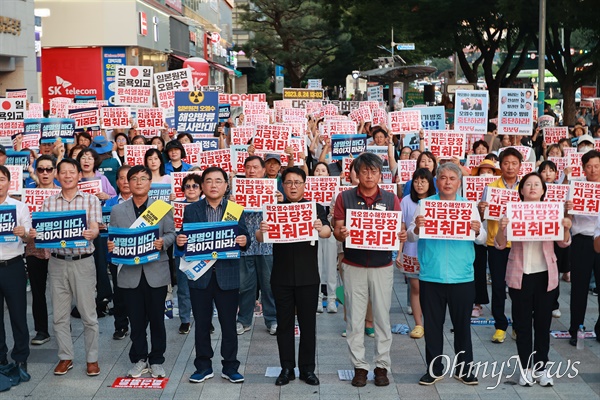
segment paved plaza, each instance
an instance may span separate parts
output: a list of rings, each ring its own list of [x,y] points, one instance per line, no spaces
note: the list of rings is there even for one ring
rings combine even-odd
[[[100,376],[86,377],[82,323],[73,318],[72,325],[76,354],[73,370],[64,376],[54,376],[53,370],[57,361],[57,345],[55,339],[41,346],[32,346],[28,366],[32,379],[0,394],[0,399],[238,399],[320,399],[331,400],[372,399],[376,400],[399,399],[545,399],[600,399],[600,343],[589,338],[583,351],[570,346],[567,339],[551,339],[550,360],[561,364],[559,372],[564,373],[569,362],[579,361],[577,377],[556,379],[554,387],[522,387],[518,385],[518,373],[508,377],[514,370],[514,359],[501,376],[479,378],[479,386],[467,386],[448,376],[434,386],[426,387],[418,385],[418,380],[425,371],[425,339],[414,340],[405,335],[394,335],[392,349],[392,372],[389,387],[376,387],[371,380],[365,388],[356,388],[338,378],[338,370],[351,370],[346,340],[340,336],[345,327],[341,308],[338,314],[322,314],[317,317],[317,374],[321,382],[320,386],[312,387],[297,379],[284,387],[274,386],[275,378],[265,376],[267,367],[278,367],[278,355],[275,337],[269,335],[261,318],[255,318],[253,329],[240,336],[238,357],[241,362],[240,372],[245,376],[244,384],[234,384],[220,378],[220,356],[213,358],[214,378],[200,384],[190,384],[187,379],[194,371],[194,325],[189,335],[178,334],[179,318],[167,320],[167,349],[165,367],[169,380],[164,390],[150,389],[117,389],[110,387],[118,376],[124,376],[130,367],[128,355],[130,340],[114,341],[112,335],[114,330],[112,317],[100,318]],[[509,333],[504,344],[494,344],[489,340],[494,332],[493,325],[472,326],[472,330],[475,361],[491,361],[497,361],[496,373],[502,364],[516,354],[516,346]],[[407,286],[401,274],[396,271],[391,316],[392,324],[407,324],[412,328],[414,324],[412,316],[405,314]],[[553,320],[552,330],[564,330],[568,329],[570,284],[561,281],[560,301],[562,316]],[[598,298],[589,295],[585,326],[592,328],[598,316]],[[453,358],[451,324],[447,316],[445,330],[445,352]],[[220,329],[216,317],[214,323],[216,330],[212,337],[217,356],[220,348]],[[5,319],[9,348],[12,344],[9,319],[5,309]],[[373,339],[365,337],[368,357],[373,354]],[[28,323],[33,337],[33,321],[29,312]],[[485,317],[491,318],[489,307],[484,307]],[[510,301],[507,301],[507,315],[510,315]]]

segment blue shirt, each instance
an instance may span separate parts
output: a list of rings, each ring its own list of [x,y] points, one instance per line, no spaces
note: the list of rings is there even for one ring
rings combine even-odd
[[[252,240],[250,245],[247,250],[241,252],[241,256],[268,255],[273,255],[273,243],[263,243],[256,240]],[[246,212],[246,225],[250,234],[254,235],[256,231],[260,228],[260,223],[262,222],[263,216],[262,212]]]
[[[165,173],[169,175],[173,173],[174,171],[173,163],[170,161],[165,164]],[[192,165],[184,162],[182,160],[182,167],[180,172],[185,172],[191,169],[192,167]]]

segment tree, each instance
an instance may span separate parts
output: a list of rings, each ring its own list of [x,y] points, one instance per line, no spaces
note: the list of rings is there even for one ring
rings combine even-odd
[[[593,10],[597,8],[597,2],[588,0],[565,0],[563,1],[549,3],[547,8],[546,41],[545,45],[546,55],[546,67],[556,78],[560,84],[563,97],[563,120],[565,125],[573,125],[576,121],[575,90],[583,85],[594,80],[600,70],[600,30]],[[581,54],[577,51],[572,55],[570,49],[576,46],[575,41],[579,50],[583,50]],[[539,41],[535,40],[536,47]]]
[[[242,22],[244,29],[254,32],[254,37],[244,47],[244,52],[257,52],[270,61],[284,67],[291,80],[292,87],[300,87],[301,82],[314,67],[331,62],[338,47],[349,39],[349,35],[341,31],[338,15],[333,6],[325,4],[325,0],[281,0],[277,1],[267,0],[257,0],[243,6],[246,12],[242,14]]]

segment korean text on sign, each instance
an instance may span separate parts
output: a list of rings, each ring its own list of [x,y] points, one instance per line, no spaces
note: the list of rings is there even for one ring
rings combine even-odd
[[[463,201],[427,200],[421,200],[420,205],[419,214],[425,216],[425,225],[419,229],[419,239],[441,239],[464,240],[475,240],[475,233],[471,228],[471,221],[480,219],[477,211],[475,202]]]
[[[277,190],[277,183],[276,179],[271,179],[233,178],[233,188],[232,193],[236,203],[244,207],[246,211],[262,211],[263,204],[276,204],[277,202],[276,194]]]
[[[140,165],[144,165],[144,158],[145,154],[149,149],[158,147],[155,145],[125,145],[124,148],[125,160],[125,164],[131,166]]]
[[[516,202],[520,201],[518,191],[509,189],[492,187],[488,186],[486,190],[487,192],[487,196],[485,200],[489,205],[485,208],[484,219],[489,220],[494,220],[498,221],[502,216],[506,215],[506,204],[509,202]]]
[[[453,131],[440,130],[438,131],[426,131],[425,136],[425,147],[436,156],[443,159],[448,159],[454,157],[461,159],[464,157],[466,137],[464,133],[455,132]]]
[[[349,235],[346,239],[345,244],[346,248],[386,251],[393,251],[398,250],[399,244],[398,235],[401,229],[401,211],[356,210],[354,209],[346,209],[346,226],[349,231]]]
[[[240,257],[240,249],[236,241],[239,229],[237,221],[227,221],[228,222],[186,223],[183,226],[183,232],[187,237],[187,243],[184,250],[184,256],[187,261],[212,260],[221,259],[232,259]]]
[[[291,136],[291,127],[284,125],[257,125],[253,143],[256,151],[262,154],[266,153],[285,154],[285,150],[289,145],[289,140]]]
[[[498,178],[494,176],[463,176],[463,183],[462,188],[464,197],[471,201],[479,201],[481,198],[484,190],[487,185]]]
[[[306,178],[304,198],[309,201],[313,201],[324,206],[328,206],[335,195],[337,191],[337,187],[339,186],[339,177],[319,176],[310,176]]]
[[[413,110],[397,111],[388,113],[388,126],[392,135],[418,132],[421,128],[421,114],[420,110],[417,109]]]
[[[600,212],[600,182],[576,181],[572,181],[571,184],[569,198],[573,203],[573,208],[569,210],[569,214],[578,215],[584,215],[597,216]]]
[[[564,215],[564,204],[556,202],[511,202],[507,204],[507,217],[509,221],[507,228],[507,237],[508,241],[555,241],[564,239],[564,228],[562,224],[562,220]]]
[[[500,135],[506,134],[513,135],[531,135],[533,119],[534,101],[534,93],[533,89],[514,89],[500,88],[500,95],[498,133]]]
[[[115,104],[119,105],[142,106],[152,106],[152,88],[153,66],[134,66],[118,65],[116,68],[116,79]]]
[[[474,90],[457,90],[455,93],[455,118],[454,129],[459,132],[478,134],[487,134],[488,100],[488,91]]]
[[[309,241],[314,241],[318,240],[318,233],[313,227],[314,222],[317,218],[316,203],[312,202],[305,202],[303,203],[277,204],[263,204],[263,221],[267,222],[269,226],[269,230],[264,236],[264,243],[285,243]]]

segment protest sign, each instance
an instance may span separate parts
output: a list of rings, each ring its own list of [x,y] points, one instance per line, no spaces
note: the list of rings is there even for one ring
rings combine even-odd
[[[317,218],[316,203],[312,202],[303,202],[301,203],[279,204],[263,204],[262,208],[263,212],[263,219],[269,226],[268,232],[263,234],[264,243],[287,243],[309,241],[314,241],[318,240],[318,233],[313,227],[314,222]]]
[[[569,137],[568,128],[567,126],[561,127],[557,127],[551,126],[553,127],[548,127],[544,128],[543,132],[544,138],[544,142],[548,145],[558,143],[561,139]]]
[[[8,87],[5,91],[6,98],[25,99],[27,99],[27,89],[8,89]]]
[[[101,125],[102,129],[123,129],[131,127],[131,109],[128,107],[102,107],[100,111],[101,113]]]
[[[31,154],[29,151],[20,151],[6,150],[6,160],[4,164],[6,166],[21,166],[23,170],[27,170],[30,164],[30,160]]]
[[[466,160],[466,164],[465,166],[470,169],[478,167],[488,154],[468,154]]]
[[[77,248],[88,247],[89,243],[83,236],[83,231],[87,229],[87,219],[85,210],[72,210],[68,211],[48,212],[36,212],[32,213],[32,227],[36,230],[35,244],[36,248],[40,249],[45,248],[51,249],[66,248]]]
[[[305,118],[304,120],[299,120],[287,121],[285,124],[291,127],[291,130],[292,138],[305,138],[308,130],[307,126],[307,122]]]
[[[455,107],[454,128],[457,132],[473,134],[487,134],[488,100],[488,91],[474,90],[457,90],[455,93]]]
[[[578,181],[572,181],[570,185],[569,198],[573,203],[573,208],[567,213],[574,215],[588,215],[597,217],[600,212],[600,182]]]
[[[74,143],[75,121],[71,119],[55,118],[45,118],[41,120],[41,143],[54,143],[59,137],[63,143],[68,144]]]
[[[546,193],[544,197],[544,201],[553,202],[559,202],[563,203],[567,201],[570,185],[566,184],[553,184],[547,183],[547,189]]]
[[[43,112],[43,105],[40,103],[29,103],[29,107],[28,107],[26,115],[27,115],[27,118],[42,118],[44,117]]]
[[[257,153],[263,154],[267,153],[280,154],[285,154],[285,150],[289,145],[289,140],[291,136],[291,127],[284,125],[257,125],[253,143]]]
[[[464,156],[465,150],[466,134],[454,131],[441,130],[437,131],[425,131],[425,147],[438,158],[445,159],[449,159],[455,157],[461,160]]]
[[[509,221],[507,228],[507,237],[508,241],[555,241],[564,239],[564,228],[561,221],[564,217],[564,204],[556,202],[509,202],[507,205],[507,217]]]
[[[299,138],[297,137],[291,137],[289,140],[289,144],[293,151],[294,166],[303,166],[305,161],[305,157],[304,156],[306,152],[306,145],[304,137]],[[289,161],[288,160],[288,155],[281,155],[281,165],[287,165]]]
[[[421,116],[421,125],[423,129],[428,130],[445,130],[445,108],[442,106],[433,106],[431,107],[423,107],[419,108]]]
[[[169,378],[135,378],[117,377],[111,386],[113,388],[143,389],[164,389],[168,382]]]
[[[6,243],[15,242],[19,239],[17,237],[13,232],[17,224],[17,213],[15,205],[0,205],[0,243]]]
[[[219,138],[211,137],[203,137],[199,138],[196,138],[194,143],[198,143],[201,147],[201,151],[205,151],[218,150],[219,148]]]
[[[379,85],[377,86],[373,86],[367,87],[367,95],[369,100],[374,101],[383,101],[383,86]]]
[[[271,122],[270,118],[268,114],[250,114],[252,115],[245,116],[242,126],[253,126],[270,124]]]
[[[72,109],[68,109],[68,118],[75,121],[75,129],[85,129],[91,127],[100,127],[101,120],[100,115],[100,110],[96,107],[86,107],[88,108]]]
[[[153,226],[134,228],[120,228],[109,226],[108,231],[108,240],[113,241],[115,245],[113,251],[109,254],[112,263],[126,265],[136,265],[149,263],[160,259],[160,252],[156,248],[154,244],[155,240],[159,239],[159,227],[155,225]]]
[[[530,136],[532,133],[534,101],[533,89],[528,89],[500,88],[499,94],[500,100],[499,105],[498,120],[499,118],[497,129],[499,135],[521,135]]]
[[[357,156],[366,150],[367,139],[367,135],[361,134],[354,134],[350,135],[331,135],[331,144],[332,160],[340,160],[351,155],[355,158]]]
[[[137,123],[137,127],[139,134],[146,137],[150,137],[155,136],[159,134],[159,130],[164,128],[164,116],[163,109],[155,107],[143,107],[137,109],[136,117]]]
[[[406,183],[411,180],[416,169],[416,160],[397,160],[398,168],[398,183]]]
[[[529,160],[531,154],[532,148],[528,146],[522,146],[518,145],[516,146],[512,146],[504,147],[499,149],[498,154],[499,156],[505,149],[509,148],[513,148],[520,152],[523,158],[524,162]]]
[[[268,103],[264,102],[248,101],[244,101],[242,107],[244,116],[247,117],[251,115],[262,115],[267,114],[268,107]]]
[[[239,94],[221,93],[221,91],[218,95],[218,100],[219,104],[229,104],[233,107],[241,107],[244,101],[253,101],[266,102],[266,93],[250,94]]]
[[[286,100],[274,100],[273,102],[273,106],[275,110],[281,109],[292,108],[292,100],[288,99]],[[318,102],[315,103],[319,104]]]
[[[570,180],[581,180],[585,178],[583,171],[583,165],[581,159],[584,153],[573,152],[568,154],[568,167],[571,167]]]
[[[23,192],[24,194],[24,203],[28,205],[29,210],[31,213],[41,211],[44,200],[49,197],[60,193],[61,189],[59,188],[24,188]]]
[[[9,184],[8,195],[15,195],[19,196],[22,194],[23,186],[23,174],[24,172],[22,167],[18,165],[6,165],[6,166],[10,173],[11,177]]]
[[[183,172],[175,172],[171,173],[171,187],[172,191],[176,196],[175,201],[184,201],[185,197],[184,193],[182,189],[182,184],[183,180],[187,175],[194,174],[201,176],[202,172],[200,171],[187,171]],[[190,182],[191,185],[196,182]]]
[[[146,106],[150,107],[153,105],[152,96],[152,86],[153,66],[138,66],[116,65],[116,72],[115,105],[142,106]]]
[[[419,109],[412,109],[410,110],[396,111],[388,113],[388,123],[389,133],[394,135],[412,133],[418,132],[421,128],[421,113]]]
[[[108,238],[108,228],[110,225],[110,215],[112,208],[112,206],[106,207],[108,206],[102,206],[102,222],[100,225],[100,236],[104,238]]]
[[[429,200],[425,199],[420,201],[420,215],[425,216],[425,225],[419,229],[419,239],[440,239],[463,240],[475,240],[475,233],[471,228],[471,221],[479,219],[476,202],[466,201]]]
[[[545,130],[546,128],[555,126],[555,119],[553,116],[549,115],[543,115],[538,118],[538,127]]]
[[[175,114],[174,114],[177,132],[183,132],[190,133],[195,138],[204,135],[213,135],[216,129],[218,120],[218,93],[214,92],[205,92],[195,91],[193,92],[175,92]]]
[[[471,201],[479,201],[482,197],[483,192],[485,188],[489,183],[493,182],[499,178],[496,176],[463,176],[462,188],[463,196],[467,199]]]
[[[179,91],[186,92],[193,90],[193,83],[191,71],[188,67],[181,69],[154,73],[154,83],[156,91],[158,106],[164,110],[165,116],[167,118],[174,118],[175,96],[175,92]]]
[[[354,158],[346,157],[342,159],[342,168],[344,177],[343,177],[342,181],[342,185],[348,185],[351,183],[350,174],[350,169]]]
[[[357,109],[352,111],[351,111],[349,115],[348,115],[350,119],[356,123],[367,122],[371,122],[373,118],[371,111],[368,107],[361,107]]]
[[[249,145],[231,145],[229,149],[231,153],[231,164],[232,172],[236,175],[245,176],[245,167],[244,165],[246,160],[249,156],[248,149]]]
[[[18,98],[5,98],[0,100],[0,143],[7,147],[11,147],[11,136],[22,132],[24,120],[26,117],[26,99]]]
[[[216,166],[223,169],[225,172],[229,173],[232,171],[231,162],[231,151],[228,149],[220,149],[222,150],[202,151],[198,156],[198,165],[202,171],[210,167]]]
[[[331,176],[307,176],[304,188],[304,199],[308,201],[312,201],[325,206],[329,206],[331,201],[335,196],[337,192],[339,184],[339,177]]]
[[[218,109],[218,114],[219,122],[226,122],[231,116],[231,105],[227,104],[219,104]]]
[[[397,251],[400,243],[398,238],[401,228],[401,211],[388,211],[368,210],[346,209],[346,225],[349,231],[349,235],[345,241],[345,248],[386,251]]]
[[[234,178],[232,182],[232,194],[236,203],[244,207],[245,211],[262,211],[263,204],[276,204],[277,202],[276,194],[277,188],[277,180],[260,178],[256,179],[252,178]]]
[[[124,145],[124,155],[125,165],[133,166],[138,165],[144,165],[144,157],[147,151],[152,148],[157,148],[157,145]]]
[[[68,110],[67,105],[72,103],[73,99],[69,98],[59,97],[54,98],[50,99],[50,107],[49,116],[52,117],[62,118],[66,118],[68,114]]]
[[[84,193],[86,193],[94,195],[102,192],[102,182],[100,178],[92,178],[88,180],[83,180],[78,183],[78,190]]]
[[[306,111],[305,109],[293,108],[285,108],[287,109],[283,109],[282,120],[282,121],[286,122],[286,121],[306,119]]]
[[[175,201],[173,203],[172,201],[174,218],[175,229],[179,231],[182,228],[183,224],[183,216],[185,208],[191,203]]]
[[[485,220],[493,220],[497,221],[502,217],[506,215],[506,204],[509,202],[516,202],[520,201],[519,195],[517,190],[492,187],[488,186],[486,190],[486,198],[484,199],[488,204],[483,215]]]
[[[350,135],[357,134],[357,126],[356,122],[349,120],[334,120],[326,119],[321,125],[321,135],[320,135],[322,139],[330,138],[334,135]]]
[[[520,171],[519,169],[518,175],[519,179],[530,173],[535,171],[535,163],[533,162],[522,162],[520,166]]]
[[[201,143],[195,142],[193,143],[184,143],[183,145],[186,155],[186,157],[182,159],[184,162],[193,165],[198,165],[199,160],[199,156],[203,149]]]
[[[169,202],[170,200],[171,188],[171,184],[167,183],[151,183],[150,189],[148,193],[148,197],[152,199],[161,200],[165,202]]]
[[[387,123],[388,117],[387,112],[380,108],[378,108],[372,112],[372,122],[371,126],[381,126]]]
[[[187,236],[187,242],[184,255],[186,261],[212,260],[223,259],[235,259],[240,257],[240,246],[235,242],[239,230],[238,221],[228,221],[224,222],[183,223],[183,234]]]

